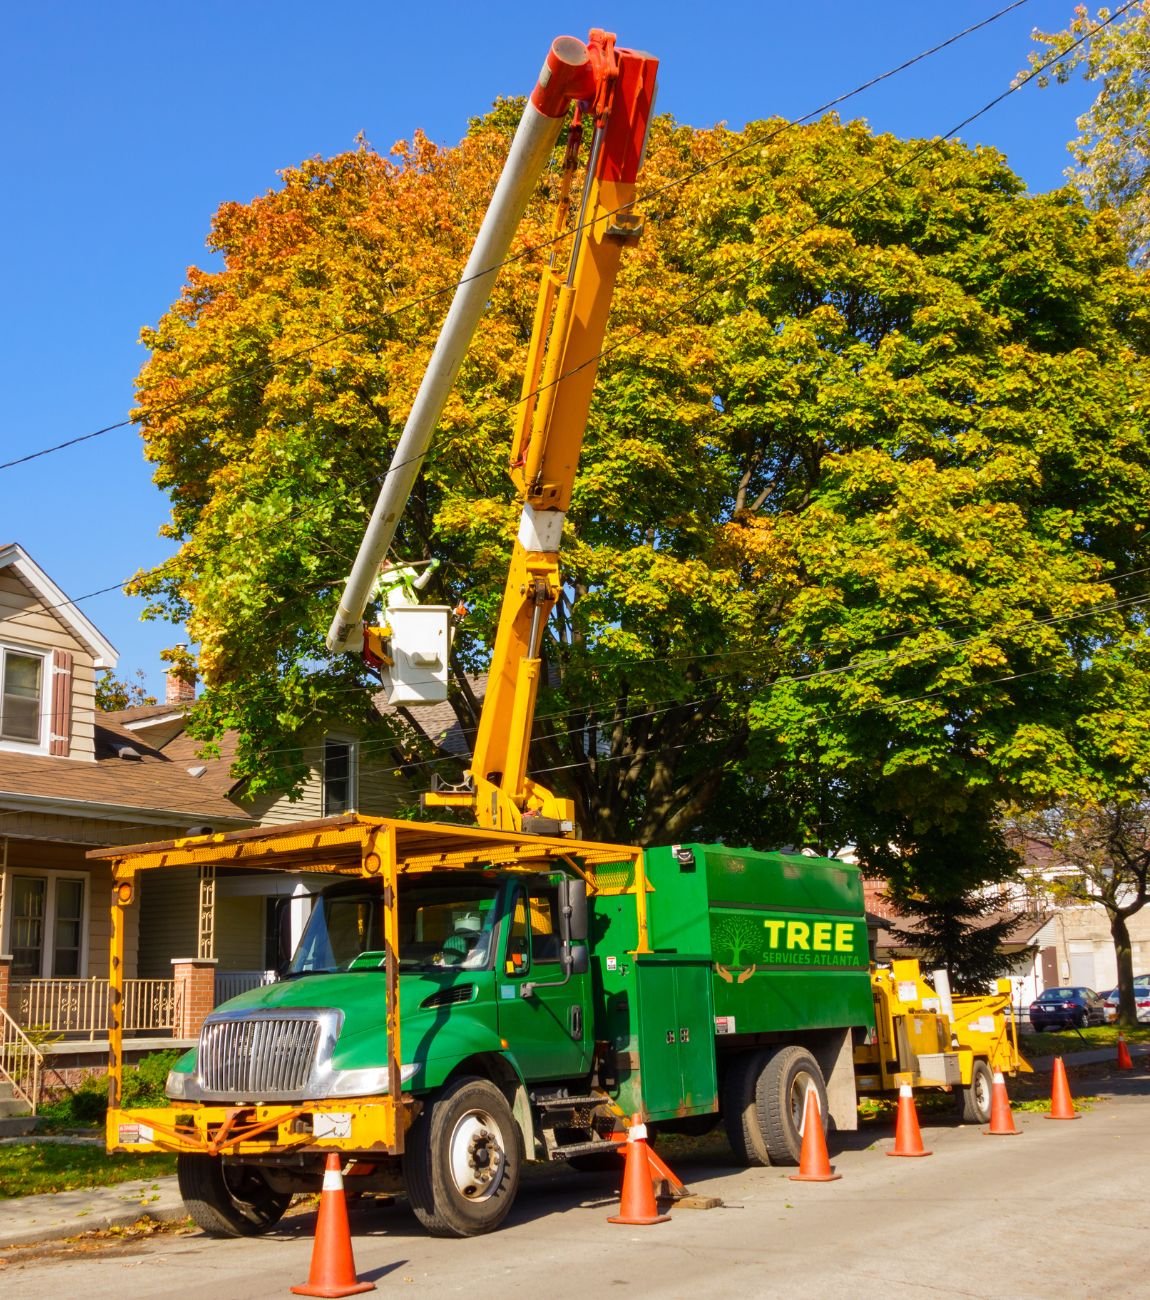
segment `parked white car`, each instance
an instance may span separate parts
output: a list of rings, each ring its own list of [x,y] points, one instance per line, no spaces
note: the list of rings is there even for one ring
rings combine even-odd
[[[1150,1022],[1150,975],[1141,975],[1134,978],[1134,991],[1138,1022]],[[1118,1007],[1119,991],[1116,987],[1101,994],[1106,1006],[1107,1023],[1114,1023],[1118,1017]]]

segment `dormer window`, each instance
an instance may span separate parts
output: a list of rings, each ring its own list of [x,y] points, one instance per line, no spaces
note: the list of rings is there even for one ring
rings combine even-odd
[[[44,713],[44,660],[42,656],[0,646],[0,739],[37,745],[41,743]]]

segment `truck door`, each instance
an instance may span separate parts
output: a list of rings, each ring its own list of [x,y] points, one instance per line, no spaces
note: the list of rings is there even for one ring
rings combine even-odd
[[[589,1067],[593,1035],[586,1013],[588,975],[574,975],[564,985],[557,886],[545,881],[524,881],[515,884],[503,925],[504,940],[498,975],[498,1019],[500,1036],[507,1040],[508,1050],[527,1080],[569,1078],[585,1073]]]

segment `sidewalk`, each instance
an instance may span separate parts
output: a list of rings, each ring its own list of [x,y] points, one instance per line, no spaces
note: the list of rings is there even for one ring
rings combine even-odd
[[[60,1238],[91,1230],[129,1226],[145,1214],[156,1220],[176,1220],[185,1218],[187,1213],[179,1194],[175,1176],[126,1182],[109,1187],[79,1189],[0,1201],[0,1248]]]
[[[1077,1052],[1066,1052],[1062,1058],[1068,1070],[1072,1071],[1076,1064],[1088,1065],[1115,1061],[1117,1053],[1115,1045],[1103,1048]],[[1023,1054],[1036,1073],[1053,1073],[1054,1055],[1035,1057],[1026,1056],[1025,1048],[1025,1039],[1020,1044]],[[1142,1043],[1129,1043],[1127,1046],[1132,1058],[1150,1056],[1150,1044]]]

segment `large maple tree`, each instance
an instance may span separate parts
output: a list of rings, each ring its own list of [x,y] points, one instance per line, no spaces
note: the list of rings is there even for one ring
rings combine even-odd
[[[562,556],[568,585],[545,646],[553,683],[541,698],[532,757],[535,774],[575,798],[584,835],[650,843],[698,835],[755,842],[859,843],[878,866],[894,851],[904,875],[918,846],[975,826],[986,840],[1001,798],[1037,800],[1102,779],[1137,782],[1150,768],[1142,606],[1148,587],[1150,297],[1108,222],[1094,219],[1071,191],[1031,196],[996,151],[950,142],[904,141],[829,117],[805,128],[760,121],[739,132],[656,122],[641,182],[645,236],[623,263]],[[208,688],[195,726],[240,731],[238,771],[259,786],[300,779],[299,735],[315,721],[369,717],[369,692],[359,663],[327,656],[322,637],[428,355],[506,151],[517,108],[508,102],[476,122],[457,147],[437,148],[419,135],[383,158],[367,147],[288,170],[269,194],[217,212],[209,241],[221,267],[192,271],[178,302],[143,339],[152,353],[139,378],[137,416],[158,483],[170,493],[177,557],[138,580],[159,613],[187,621]],[[483,668],[518,512],[506,474],[509,436],[550,218],[550,179],[540,186],[474,343],[400,530],[399,554],[440,557],[435,595],[471,607],[456,642],[457,707],[466,726],[475,718],[463,671]]]

